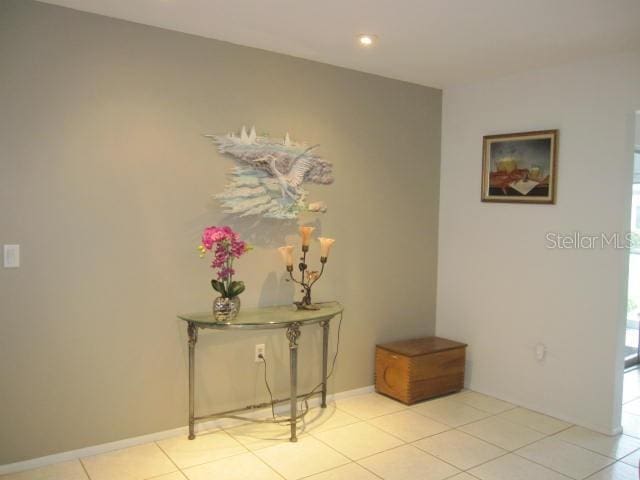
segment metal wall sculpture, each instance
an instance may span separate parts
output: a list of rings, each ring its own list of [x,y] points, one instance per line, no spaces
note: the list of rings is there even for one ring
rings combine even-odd
[[[309,145],[292,141],[287,133],[284,139],[277,139],[264,135],[257,135],[253,126],[248,134],[243,125],[240,135],[232,133],[225,135],[207,135],[217,146],[219,152],[233,157],[239,163],[229,173],[229,182],[222,193],[215,195],[227,213],[242,216],[260,215],[268,218],[285,219],[295,219],[303,211],[326,213],[327,207],[324,201],[308,201],[308,193],[303,187],[306,182],[327,185],[333,183],[332,164],[315,153],[319,145]]]

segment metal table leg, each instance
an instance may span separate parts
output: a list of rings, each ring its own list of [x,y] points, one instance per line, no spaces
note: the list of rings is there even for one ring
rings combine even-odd
[[[326,408],[327,386],[327,374],[328,352],[328,344],[329,330],[330,320],[325,320],[320,323],[323,329],[323,354],[322,377],[322,387],[321,408]]]
[[[290,355],[290,419],[291,431],[290,442],[297,442],[297,347],[298,349],[297,341],[300,336],[300,324],[296,322],[291,324],[287,329],[286,336],[289,341]]]
[[[189,437],[188,435],[189,440],[195,439],[194,428],[194,419],[195,415],[194,406],[194,386],[195,378],[194,380],[195,366],[195,347],[197,342],[198,332],[198,327],[193,323],[189,321],[188,326],[189,363]]]

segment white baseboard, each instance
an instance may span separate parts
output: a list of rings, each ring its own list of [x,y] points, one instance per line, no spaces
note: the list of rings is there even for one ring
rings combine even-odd
[[[139,445],[181,435],[188,435],[188,425],[177,428],[163,431],[83,448],[4,465],[0,465],[0,475],[22,471],[67,461],[73,460]],[[222,418],[196,424],[196,431],[209,430],[215,428],[226,428],[244,423],[240,420]],[[364,387],[328,395],[327,400],[337,400],[373,392],[374,385]],[[244,416],[250,418],[257,418],[262,417],[271,410],[267,408],[253,411]],[[309,407],[320,406],[320,397],[309,398]],[[276,412],[285,414],[288,410],[288,404],[276,406]]]

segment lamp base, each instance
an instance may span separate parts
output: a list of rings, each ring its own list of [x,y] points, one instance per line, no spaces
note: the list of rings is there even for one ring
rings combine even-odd
[[[319,310],[320,306],[313,304],[314,303],[309,304],[302,302],[294,302],[294,304],[298,310]]]

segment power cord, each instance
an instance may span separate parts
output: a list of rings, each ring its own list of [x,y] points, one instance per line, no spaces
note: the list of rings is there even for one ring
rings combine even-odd
[[[270,403],[273,421],[282,424],[286,424],[290,420],[278,420],[275,411],[275,403],[273,397],[272,391],[268,382],[267,373],[267,362],[262,353],[257,356],[264,362],[264,382],[270,398]],[[344,313],[340,312],[340,315],[337,334],[336,349],[332,361],[331,369],[327,377],[327,382],[332,375],[333,375],[337,358],[339,351],[341,327]],[[324,382],[320,382],[307,394],[300,400],[301,404],[304,403],[305,409],[299,408],[302,412],[299,416],[304,417],[309,409],[308,402],[309,398],[315,394],[320,387],[322,387]]]
[[[264,377],[265,385],[268,391],[270,398],[270,403],[272,414],[273,419],[276,420],[273,397],[267,378],[267,362],[263,354],[261,353],[257,356],[263,361],[264,365]]]

